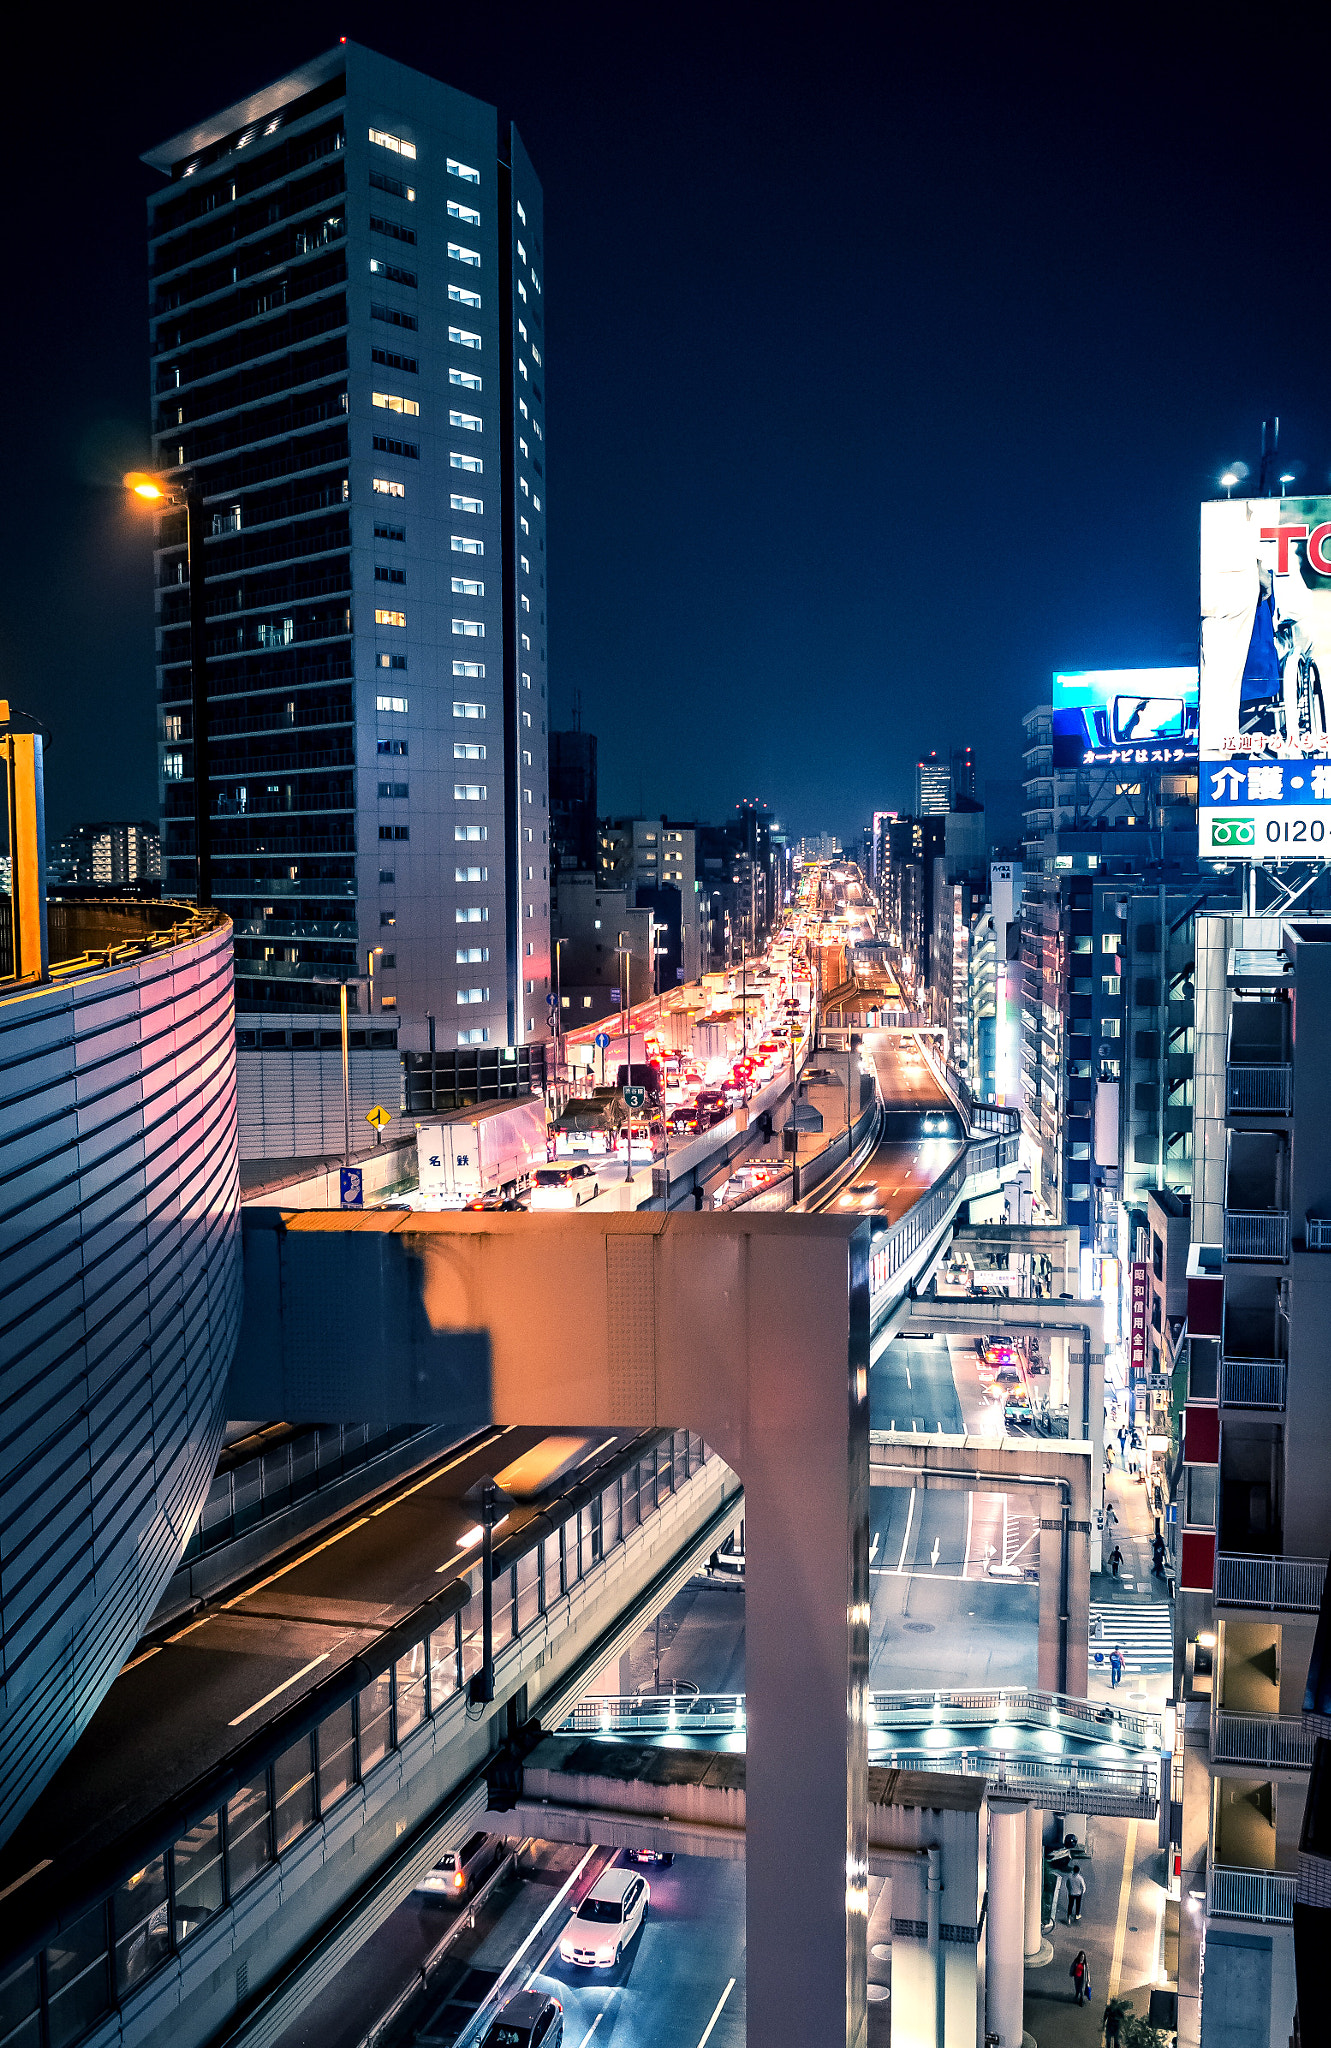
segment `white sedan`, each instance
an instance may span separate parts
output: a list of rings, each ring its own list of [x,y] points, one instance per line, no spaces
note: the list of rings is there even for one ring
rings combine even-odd
[[[605,1871],[574,1913],[560,1942],[560,1955],[563,1962],[585,1967],[615,1967],[648,1915],[651,1892],[646,1880],[630,1869],[614,1867]]]

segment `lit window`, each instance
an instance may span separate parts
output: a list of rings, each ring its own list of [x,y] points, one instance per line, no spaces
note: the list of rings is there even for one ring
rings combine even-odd
[[[468,372],[455,368],[450,368],[449,375],[450,384],[470,390],[480,392],[482,388],[482,378],[477,374]]]
[[[184,776],[184,759],[182,751],[168,751],[162,755],[162,769],[164,781],[181,781]]]
[[[1115,954],[1119,951],[1120,939],[1118,933],[1104,933],[1101,937],[1101,949],[1104,954]]]
[[[376,707],[378,711],[396,714],[406,714],[410,705],[406,697],[379,695],[376,699]]]
[[[521,338],[525,341],[529,340],[528,330],[524,321],[520,317],[517,324]]]
[[[484,637],[485,630],[483,622],[462,618],[453,618],[452,623],[452,631],[455,636],[464,637]]]
[[[460,659],[454,659],[453,664],[453,673],[455,677],[461,677],[469,679],[484,679],[485,673],[485,665],[478,662]]]
[[[520,201],[515,201],[515,208],[518,216],[525,226],[527,218],[523,205]]]
[[[375,613],[375,624],[399,628],[405,628],[405,614],[400,611],[380,609],[376,608]]]
[[[457,1035],[459,1045],[483,1044],[488,1042],[488,1030],[483,1028],[460,1030]]]
[[[482,785],[466,783],[454,783],[454,799],[460,801],[484,801],[486,797],[486,786]]]
[[[371,128],[368,133],[370,142],[402,157],[415,160],[417,155],[416,145],[390,133]]]
[[[520,279],[518,282],[518,290],[525,303],[528,296],[524,285]]]
[[[524,379],[528,379],[529,373],[525,361],[519,356],[518,363],[518,368],[520,373]]]
[[[453,700],[453,714],[454,718],[475,719],[484,719],[486,715],[486,707],[480,703],[467,701]]]
[[[529,458],[530,454],[529,446],[524,437],[519,436],[519,447],[523,456]]]
[[[372,257],[369,264],[371,274],[413,288],[417,286],[417,274],[379,258]]]
[[[375,407],[410,416],[419,416],[420,407],[418,402],[398,395],[374,391],[372,395],[372,403]]]
[[[489,949],[480,947],[457,947],[456,952],[456,960],[458,964],[480,964],[488,961],[489,955]]]
[[[483,423],[481,417],[455,410],[450,410],[450,425],[457,429],[479,433],[483,431]]]
[[[484,552],[484,542],[477,537],[454,534],[451,538],[451,551],[480,557]]]
[[[482,597],[484,593],[484,582],[469,579],[455,575],[451,580],[452,591],[456,594],[461,594],[474,597]]]
[[[542,361],[539,351],[533,343],[532,348],[532,355],[537,365],[540,366]]]
[[[480,226],[481,216],[477,210],[462,203],[449,199],[447,203],[447,212],[450,217],[458,219],[475,226]]]
[[[455,870],[455,882],[479,882],[486,878],[487,871],[478,866],[457,866]]]
[[[454,469],[475,473],[483,473],[483,461],[480,457],[462,453],[457,451],[450,451],[450,466]]]
[[[479,186],[480,180],[479,170],[451,158],[446,158],[446,168],[448,173],[466,182]]]
[[[482,841],[487,838],[488,828],[480,825],[455,825],[454,831],[455,841],[465,841],[469,842]]]
[[[526,250],[520,238],[516,239],[516,245],[519,257],[524,263],[526,260]]]
[[[405,484],[396,481],[377,477],[373,479],[373,489],[375,493],[401,499],[405,497]]]
[[[449,339],[451,343],[479,351],[482,347],[482,339],[478,334],[450,325],[448,332]]]
[[[484,508],[483,500],[453,493],[450,498],[450,510],[479,515],[483,514]]]
[[[376,655],[376,665],[381,668],[388,669],[405,669],[407,665],[407,657],[403,654],[392,654],[384,652]]]
[[[459,286],[450,284],[448,288],[448,296],[451,301],[464,305],[471,309],[480,310],[482,302],[479,294],[472,290]]]
[[[482,760],[486,758],[486,747],[482,744],[455,742],[453,751],[455,759]]]
[[[481,263],[480,252],[460,244],[449,242],[447,246],[447,253],[449,258],[471,267],[480,267]]]
[[[464,924],[488,921],[488,909],[478,906],[466,906],[455,909],[455,922]]]
[[[479,987],[457,990],[457,1002],[462,1005],[480,1004],[487,999],[487,992]]]
[[[589,995],[582,998],[582,1005],[585,1009],[589,1009],[592,1005],[592,999]]]

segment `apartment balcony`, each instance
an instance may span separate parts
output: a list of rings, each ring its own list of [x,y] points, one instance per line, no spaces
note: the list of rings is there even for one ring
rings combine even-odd
[[[1268,1612],[1319,1613],[1327,1568],[1326,1559],[1291,1558],[1221,1552],[1215,1560],[1214,1596],[1217,1604]]]
[[[1307,1217],[1305,1221],[1305,1247],[1310,1252],[1320,1252],[1331,1251],[1331,1219]]]
[[[1288,1873],[1215,1866],[1208,1873],[1206,1909],[1208,1918],[1220,1917],[1269,1924],[1292,1925],[1296,1880],[1294,1873]]]
[[[1224,1217],[1224,1258],[1229,1261],[1258,1261],[1283,1263],[1289,1259],[1290,1219],[1286,1213],[1249,1210],[1232,1210],[1227,1208]]]
[[[1248,1765],[1282,1769],[1309,1769],[1313,1759],[1314,1735],[1301,1716],[1252,1715],[1221,1710],[1217,1713],[1212,1733],[1212,1760],[1217,1763]]]
[[[1283,1359],[1227,1357],[1222,1360],[1220,1398],[1222,1407],[1275,1410],[1283,1411],[1286,1405],[1286,1384],[1287,1368]]]
[[[1228,1067],[1227,1088],[1227,1109],[1230,1114],[1259,1114],[1285,1116],[1292,1114],[1292,1067],[1287,1064],[1233,1064]]]

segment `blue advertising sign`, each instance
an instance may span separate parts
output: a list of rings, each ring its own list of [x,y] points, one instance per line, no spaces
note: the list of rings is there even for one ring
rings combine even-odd
[[[343,1208],[363,1208],[362,1169],[345,1167],[340,1170],[340,1203]]]
[[[1195,759],[1198,749],[1199,695],[1198,668],[1184,667],[1056,673],[1053,680],[1053,766],[1074,768],[1084,763],[1171,766]]]

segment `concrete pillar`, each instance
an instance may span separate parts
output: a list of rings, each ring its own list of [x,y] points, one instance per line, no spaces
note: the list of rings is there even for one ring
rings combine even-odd
[[[1044,1812],[1032,1806],[1026,1810],[1026,1848],[1024,1910],[1024,1955],[1027,1963],[1039,1957],[1042,1941],[1043,1855]]]
[[[1024,1968],[1023,1897],[1026,1853],[1024,1804],[1002,1800],[990,1800],[987,1878],[988,1904],[986,1954],[986,2035],[996,2048],[1021,2048],[1023,2033]]]
[[[618,1662],[618,1672],[617,1676],[618,1692],[621,1697],[629,1695],[632,1690],[631,1665],[631,1652],[626,1648],[621,1652]]]

